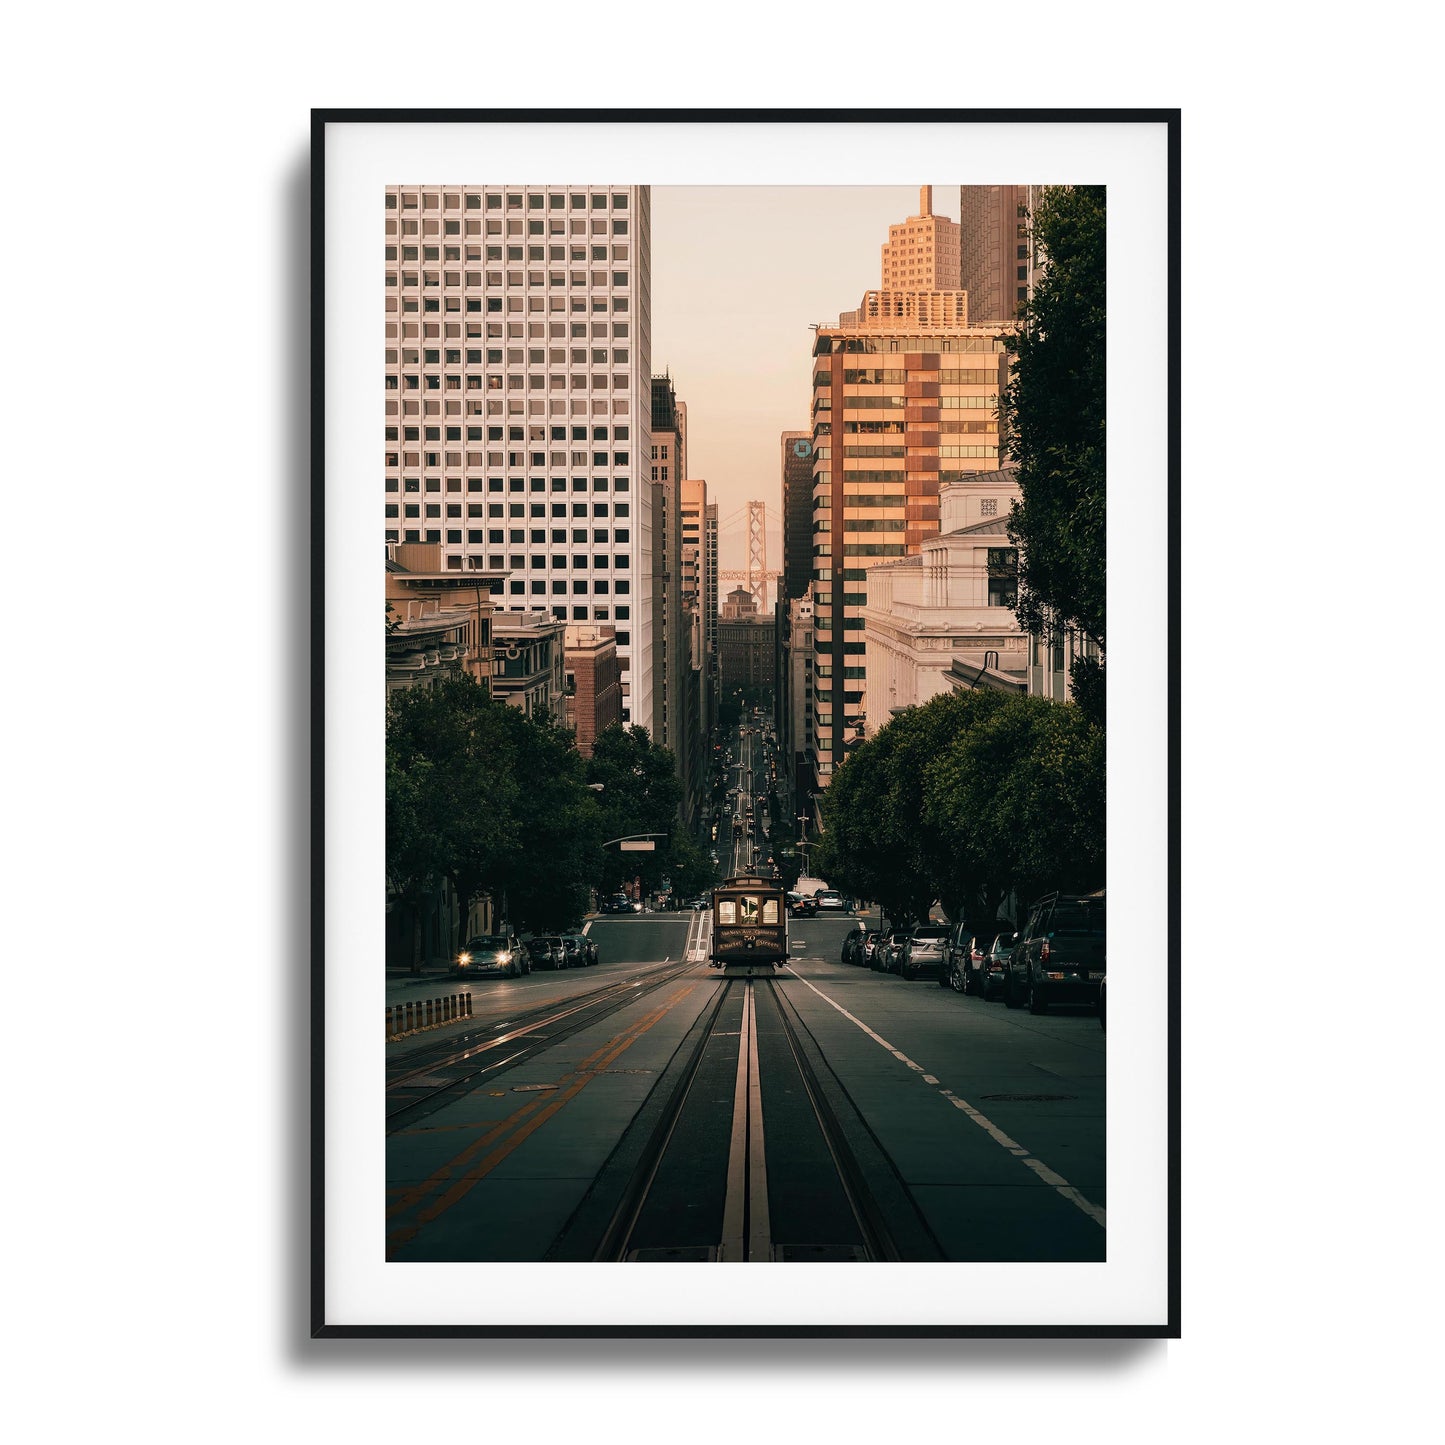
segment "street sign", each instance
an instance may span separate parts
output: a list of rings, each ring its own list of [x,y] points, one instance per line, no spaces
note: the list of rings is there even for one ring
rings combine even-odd
[[[655,843],[651,840],[621,840],[620,851],[655,851]]]

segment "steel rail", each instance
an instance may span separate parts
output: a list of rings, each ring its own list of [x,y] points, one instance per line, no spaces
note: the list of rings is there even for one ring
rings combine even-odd
[[[848,1143],[838,1115],[826,1098],[816,1073],[807,1057],[798,1032],[798,1026],[790,1016],[791,1004],[779,990],[773,990],[773,997],[789,1048],[826,1148],[870,1260],[898,1263],[903,1257],[895,1245],[884,1214],[867,1184],[855,1152]]]
[[[684,961],[678,964],[664,965],[664,971],[650,976],[644,981],[591,996],[586,1003],[552,1016],[552,1020],[572,1021],[560,1033],[536,1034],[546,1020],[539,1019],[524,1027],[502,1035],[458,1056],[454,1062],[464,1062],[473,1057],[480,1058],[479,1066],[409,1099],[386,1112],[387,1132],[395,1132],[397,1121],[447,1094],[474,1084],[486,1076],[531,1057],[542,1048],[568,1039],[583,1029],[612,1015],[633,1001],[645,998],[697,967],[695,963]],[[507,1043],[519,1041],[523,1047],[494,1061],[485,1056]],[[409,1079],[434,1072],[449,1065],[438,1062],[408,1075]],[[400,1079],[387,1084],[388,1096],[403,1087],[405,1080]]]
[[[505,1033],[496,1033],[471,1047],[456,1051],[452,1040],[427,1040],[397,1061],[399,1067],[417,1063],[409,1072],[388,1076],[387,1089],[403,1086],[411,1079],[485,1053],[528,1032],[563,1020],[580,1010],[607,999],[609,995],[627,995],[638,988],[637,975],[630,975],[625,979],[600,980],[597,987],[575,995],[562,1006],[552,1003],[521,1011],[516,1022],[518,1026]],[[644,982],[660,976],[664,982],[676,973],[663,975],[662,970],[674,970],[690,958],[695,932],[699,937],[703,931],[695,913],[690,919],[682,960],[643,965]]]
[[[664,1110],[654,1125],[593,1256],[596,1261],[621,1261],[626,1259],[637,1224],[699,1072],[716,1024],[735,981],[723,980],[701,1026],[695,1028],[697,1039],[673,1085]]]

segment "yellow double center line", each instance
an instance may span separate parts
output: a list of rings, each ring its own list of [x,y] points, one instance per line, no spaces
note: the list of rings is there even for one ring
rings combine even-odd
[[[427,1179],[405,1191],[386,1208],[387,1220],[412,1208],[453,1180],[449,1187],[416,1215],[414,1223],[391,1231],[386,1238],[388,1257],[417,1234],[419,1227],[431,1222],[458,1202],[532,1134],[574,1098],[599,1074],[694,990],[696,984],[689,984],[634,1024],[607,1041],[561,1081],[559,1093],[530,1101],[505,1119],[492,1126]],[[473,1165],[477,1155],[493,1144],[497,1145]]]

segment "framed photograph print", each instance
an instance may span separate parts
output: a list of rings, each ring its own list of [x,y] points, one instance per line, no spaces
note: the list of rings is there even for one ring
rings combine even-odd
[[[317,112],[313,116],[314,931],[312,1333],[317,1336],[1173,1336],[1179,1334],[1178,1069],[1178,111]]]

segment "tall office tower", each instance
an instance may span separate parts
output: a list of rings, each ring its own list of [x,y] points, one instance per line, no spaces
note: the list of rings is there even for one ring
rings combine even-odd
[[[701,479],[684,479],[681,484],[683,598],[688,612],[691,666],[697,676],[697,727],[703,739],[710,737],[714,669],[711,664],[708,598],[716,593],[715,567],[710,580],[707,541],[707,483]]]
[[[613,626],[622,670],[623,720],[651,725],[653,715],[651,491],[642,466],[650,454],[650,195],[647,186],[477,185],[392,185],[385,192],[386,541],[441,543],[447,570],[505,572],[506,580],[492,588],[498,611],[545,610],[562,621]]]
[[[781,433],[781,459],[783,530],[783,584],[779,600],[798,598],[804,594],[811,579],[812,517],[812,438],[809,432],[789,431]]]
[[[681,526],[681,481],[685,474],[685,404],[678,402],[670,376],[652,378],[651,414],[650,481],[653,496],[654,560],[653,628],[654,632],[654,703],[652,731],[655,740],[673,750],[681,765],[685,756],[678,705],[682,690],[685,649],[682,640],[683,614],[681,588],[682,539]],[[689,794],[688,779],[684,777],[684,795]]]
[[[707,503],[704,516],[704,596],[709,675],[709,711],[707,721],[707,731],[709,735],[717,725],[719,693],[720,659],[718,622],[719,618],[719,516],[717,503]]]
[[[922,186],[920,192],[920,213],[901,223],[890,226],[888,242],[882,247],[882,286],[885,291],[914,292],[955,291],[959,288],[960,227],[956,222],[932,213],[932,186]]]
[[[808,748],[817,780],[825,786],[848,745],[856,742],[868,704],[863,632],[867,568],[879,559],[917,554],[923,539],[938,532],[939,485],[971,471],[998,468],[997,406],[1005,357],[1003,324],[970,325],[962,292],[886,290],[842,318],[838,327],[818,330],[813,350],[813,489],[814,707]]]
[[[1031,294],[1036,263],[1029,218],[1041,187],[1017,185],[960,186],[960,284],[969,295],[969,315],[976,321],[1013,319],[1019,306]]]
[[[811,596],[805,593],[802,598],[781,600],[778,607],[778,631],[787,635],[779,642],[779,661],[774,714],[778,740],[778,752],[785,778],[784,786],[790,811],[784,813],[785,818],[794,819],[800,816],[798,805],[800,798],[811,795],[815,785],[806,753],[812,713],[812,672],[814,661],[812,641],[813,609]]]

